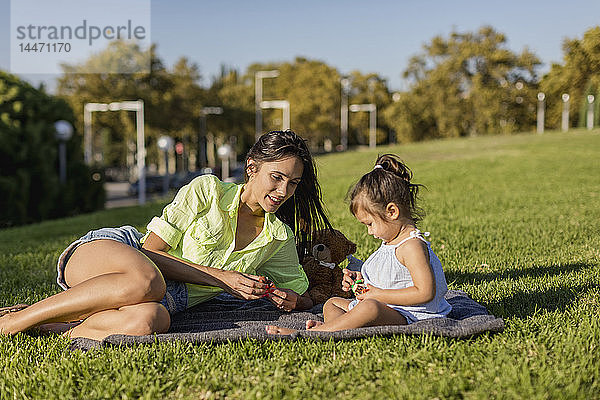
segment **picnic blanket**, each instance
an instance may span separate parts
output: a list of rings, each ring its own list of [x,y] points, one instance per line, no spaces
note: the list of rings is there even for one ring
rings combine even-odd
[[[202,343],[206,342],[219,343],[235,340],[254,339],[261,341],[272,340],[294,340],[301,338],[344,340],[373,336],[386,336],[402,334],[429,334],[440,336],[459,338],[474,336],[486,332],[501,332],[504,328],[504,321],[488,313],[485,307],[470,298],[462,291],[449,290],[445,297],[452,307],[452,312],[445,318],[437,318],[421,321],[408,325],[367,327],[334,332],[321,332],[305,330],[305,320],[310,319],[323,320],[322,304],[315,306],[310,311],[288,313],[280,311],[265,299],[246,301],[238,299],[228,294],[222,294],[209,301],[172,316],[172,323],[168,333],[143,336],[112,335],[100,341],[83,338],[72,339],[71,348],[84,350],[107,346],[128,346],[160,342],[183,341],[193,343]],[[266,334],[265,325],[277,325],[300,330],[292,335],[281,336]]]

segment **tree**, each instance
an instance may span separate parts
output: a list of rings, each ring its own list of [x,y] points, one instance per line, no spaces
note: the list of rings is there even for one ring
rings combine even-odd
[[[290,124],[293,130],[308,139],[313,149],[321,146],[326,137],[334,141],[339,136],[340,76],[337,70],[320,61],[298,57],[292,62],[261,64],[254,64],[249,67],[246,75],[249,81],[254,82],[254,75],[256,71],[277,69],[280,73],[277,78],[263,80],[263,100],[289,100],[291,119]],[[281,129],[282,115],[280,110],[263,110],[264,130]]]
[[[424,46],[424,52],[412,58],[404,74],[412,83],[409,92],[400,95],[397,102],[392,103],[384,115],[392,128],[396,130],[400,139],[405,141],[439,137],[451,137],[497,133],[507,133],[532,128],[535,118],[535,97],[538,79],[537,72],[540,62],[536,56],[525,48],[519,55],[507,49],[507,37],[490,27],[482,27],[475,33],[451,33],[448,39],[438,36]]]
[[[75,112],[77,127],[83,129],[83,108],[85,103],[92,102],[108,103],[116,101],[143,99],[145,109],[145,130],[149,163],[158,161],[158,148],[154,144],[159,136],[165,134],[186,142],[195,143],[192,139],[195,135],[199,113],[204,95],[204,91],[199,85],[200,74],[197,66],[183,57],[175,64],[172,71],[167,70],[156,53],[156,47],[152,46],[149,52],[149,71],[129,73],[86,73],[86,71],[100,69],[99,65],[112,65],[127,57],[138,57],[139,49],[134,45],[115,40],[104,51],[91,57],[80,65],[63,65],[64,74],[58,81],[58,92],[71,106]],[[128,151],[127,142],[135,143],[135,114],[127,112],[116,113],[94,113],[94,128],[105,133],[95,136],[98,148],[104,136],[102,165],[109,166],[124,165]]]
[[[291,127],[302,136],[308,139],[313,148],[321,148],[327,138],[337,145],[340,141],[341,74],[334,68],[321,61],[298,57],[293,62],[254,64],[248,68],[245,81],[254,82],[255,71],[277,69],[280,73],[277,78],[263,80],[263,100],[286,100],[290,101],[291,117]],[[376,103],[380,112],[389,102],[389,93],[385,80],[374,74],[361,75],[358,71],[354,71],[349,78],[352,82],[351,103]],[[354,132],[353,143],[366,144],[368,135],[368,115],[359,112],[350,119],[350,131]],[[281,129],[281,110],[263,110],[264,130]],[[385,136],[385,129],[381,129],[380,136]]]
[[[391,101],[391,97],[386,80],[374,73],[366,74],[362,74],[358,71],[354,71],[347,77],[350,82],[349,104],[375,104],[377,108],[377,142],[387,142],[389,130],[386,121],[382,116],[382,114]],[[349,144],[358,144],[365,145],[369,143],[369,120],[370,116],[368,112],[349,113]]]
[[[67,143],[67,181],[64,185],[58,181],[58,143],[55,137],[54,123],[58,120],[74,121],[73,114],[66,102],[35,88],[13,75],[0,71],[0,194],[0,227],[22,224],[99,209],[104,206],[104,192],[99,177],[96,182],[92,178],[92,172],[83,163],[80,135],[75,134]]]
[[[596,116],[600,115],[600,26],[589,29],[585,32],[582,39],[566,39],[563,44],[564,64],[553,64],[549,73],[544,76],[540,84],[542,90],[546,95],[547,102],[546,125],[557,128],[561,125],[562,105],[561,95],[565,93],[570,95],[571,113],[570,123],[574,126],[585,124],[585,113],[587,109],[587,95],[591,94],[595,96]]]

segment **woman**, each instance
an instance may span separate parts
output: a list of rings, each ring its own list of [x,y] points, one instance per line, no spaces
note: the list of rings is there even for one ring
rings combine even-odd
[[[245,159],[245,185],[225,184],[213,176],[200,176],[180,190],[172,203],[166,206],[161,217],[155,217],[147,226],[148,233],[142,238],[132,227],[106,228],[91,232],[69,246],[58,260],[58,282],[66,290],[18,311],[6,312],[0,319],[0,334],[14,334],[42,324],[71,321],[82,321],[71,325],[61,324],[71,337],[85,337],[98,340],[112,334],[142,335],[167,332],[170,325],[170,315],[207,300],[225,291],[237,297],[250,300],[265,297],[282,310],[307,309],[313,305],[307,293],[308,281],[299,263],[298,254],[303,255],[311,232],[331,226],[324,213],[314,163],[305,142],[292,131],[274,131],[263,135],[252,148]],[[266,277],[278,288],[270,294]]]

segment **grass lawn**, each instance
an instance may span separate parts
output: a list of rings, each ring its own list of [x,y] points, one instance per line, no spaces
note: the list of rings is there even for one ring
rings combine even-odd
[[[375,399],[384,398],[515,398],[538,399],[557,398],[600,399],[600,130],[447,140],[380,148],[377,152],[396,152],[412,167],[416,182],[426,184],[422,204],[428,214],[420,228],[431,232],[432,246],[442,261],[450,288],[463,290],[507,322],[504,333],[459,340],[427,336],[375,338],[343,342],[310,341],[259,343],[251,340],[220,345],[159,344],[126,349],[104,349],[87,352],[70,352],[68,340],[59,337],[45,338],[22,334],[0,338],[0,399],[50,398],[146,398],[151,399],[208,398]],[[159,214],[164,203],[118,209],[0,231],[0,305],[36,301],[59,290],[54,282],[56,258],[67,244],[92,228],[130,224],[143,229],[152,216]],[[359,245],[357,256],[363,259],[379,245],[349,213],[344,200],[348,187],[373,166],[377,151],[362,151],[322,156],[317,159],[324,197],[334,225]]]

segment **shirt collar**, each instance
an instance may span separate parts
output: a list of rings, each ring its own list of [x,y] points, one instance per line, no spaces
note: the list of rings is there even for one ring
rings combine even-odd
[[[231,186],[225,189],[225,191],[220,200],[219,203],[220,208],[224,211],[228,211],[231,215],[236,214],[239,206],[240,200],[240,196],[244,185],[242,184],[236,185],[231,183]]]
[[[289,234],[284,223],[278,219],[274,213],[265,213],[265,222],[263,227],[264,235],[267,240],[274,240],[272,239],[283,241],[289,238]],[[228,212],[231,217],[235,216],[238,212],[240,201],[240,197],[244,186],[242,183],[237,185],[232,185],[228,188],[226,188],[225,192],[219,201],[219,205],[222,210]]]

